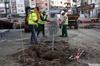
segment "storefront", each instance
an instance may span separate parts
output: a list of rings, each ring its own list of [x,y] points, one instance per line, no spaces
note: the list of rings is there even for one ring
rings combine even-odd
[[[82,12],[80,13],[83,14],[87,17],[90,17],[92,22],[97,22],[98,18],[96,17],[98,16],[97,13],[97,8],[95,4],[93,3],[91,4],[86,4],[82,6],[80,6],[78,7],[78,11]]]
[[[82,13],[83,14],[88,14],[90,16],[91,13],[93,13],[93,9],[95,8],[95,4],[93,3],[91,4],[85,4],[81,6],[78,7],[78,11]]]

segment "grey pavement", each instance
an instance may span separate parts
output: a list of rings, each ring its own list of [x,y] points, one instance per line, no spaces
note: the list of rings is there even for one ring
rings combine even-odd
[[[0,38],[1,38],[10,30],[8,29],[4,29],[0,30]]]
[[[100,23],[80,23],[78,25],[80,28],[87,27],[85,26],[95,28],[97,29],[100,29]]]
[[[21,66],[19,64],[15,63],[12,61],[10,60],[13,58],[9,57],[9,56],[23,49],[29,47],[27,46],[30,46],[25,44],[29,44],[29,40],[28,40],[30,36],[29,35],[31,34],[22,32],[24,30],[21,30],[17,29],[19,30],[14,29],[10,29],[12,30],[8,30],[10,31],[8,32],[1,38],[0,39],[0,66]],[[25,40],[25,41],[24,42],[24,40]]]
[[[26,37],[30,35],[27,33],[21,32],[24,30],[20,29],[22,30],[18,29],[12,29],[10,30],[8,31],[10,32],[6,32],[6,34],[1,38],[0,39],[1,41],[6,40],[13,40],[11,41],[18,39],[16,40],[20,39],[23,39],[28,38]]]
[[[5,36],[4,35],[1,39],[0,37],[0,66],[12,66],[10,65],[15,66],[13,65],[17,66],[21,66],[13,61],[12,60],[11,56],[10,58],[9,56],[21,50],[30,46],[29,41],[30,43],[30,33],[25,33],[24,34],[23,29],[10,29],[12,30],[8,30],[10,31],[6,33]],[[75,30],[71,29],[73,30],[68,30],[68,32],[69,38],[67,38],[57,37],[61,34],[61,30],[60,30],[55,38],[55,40],[62,40],[69,41],[71,47],[75,47],[74,46],[86,48],[90,46],[91,48],[93,45],[93,48],[100,48],[100,29],[95,29],[96,28],[92,29],[83,29]],[[44,40],[41,35],[37,38],[40,40]],[[47,30],[46,33],[48,32]],[[88,45],[89,44],[91,45]]]

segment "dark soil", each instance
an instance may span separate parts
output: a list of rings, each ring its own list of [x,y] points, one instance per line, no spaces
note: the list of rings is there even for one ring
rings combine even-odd
[[[75,55],[77,50],[78,49],[69,49],[69,45],[68,42],[62,41],[55,41],[55,47],[53,52],[51,49],[51,45],[53,44],[49,41],[44,41],[46,42],[42,42],[42,43],[37,45],[33,45],[27,49],[25,49],[17,53],[12,55],[16,61],[17,62],[21,64],[23,65],[21,66],[64,66],[68,64],[69,64],[68,66],[86,66],[88,65],[81,64],[83,63],[79,64],[77,62],[73,64],[72,63],[71,63],[72,61],[76,61],[77,60],[72,60],[68,58],[72,55]],[[70,65],[70,62],[71,64],[73,65]]]

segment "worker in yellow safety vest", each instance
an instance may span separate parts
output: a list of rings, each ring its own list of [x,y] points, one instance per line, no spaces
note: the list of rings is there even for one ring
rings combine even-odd
[[[62,33],[61,37],[68,37],[67,27],[68,25],[68,17],[66,12],[66,15],[64,11],[61,15],[63,16],[63,20],[61,24],[62,25],[61,29],[62,27]]]
[[[28,15],[28,21],[29,29],[31,32],[31,43],[33,44],[37,44],[38,43],[37,40],[35,28],[36,25],[37,27],[37,18],[38,20],[36,12],[33,10],[31,10]]]
[[[47,16],[45,11],[43,11],[40,16],[40,18],[38,22],[38,28],[37,37],[41,31],[43,35],[44,38],[45,36],[45,23],[47,20]]]

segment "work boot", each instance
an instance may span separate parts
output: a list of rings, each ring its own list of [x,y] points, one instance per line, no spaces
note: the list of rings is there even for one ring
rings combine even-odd
[[[64,37],[68,37],[66,34]]]
[[[58,36],[61,37],[65,37],[62,35]]]

